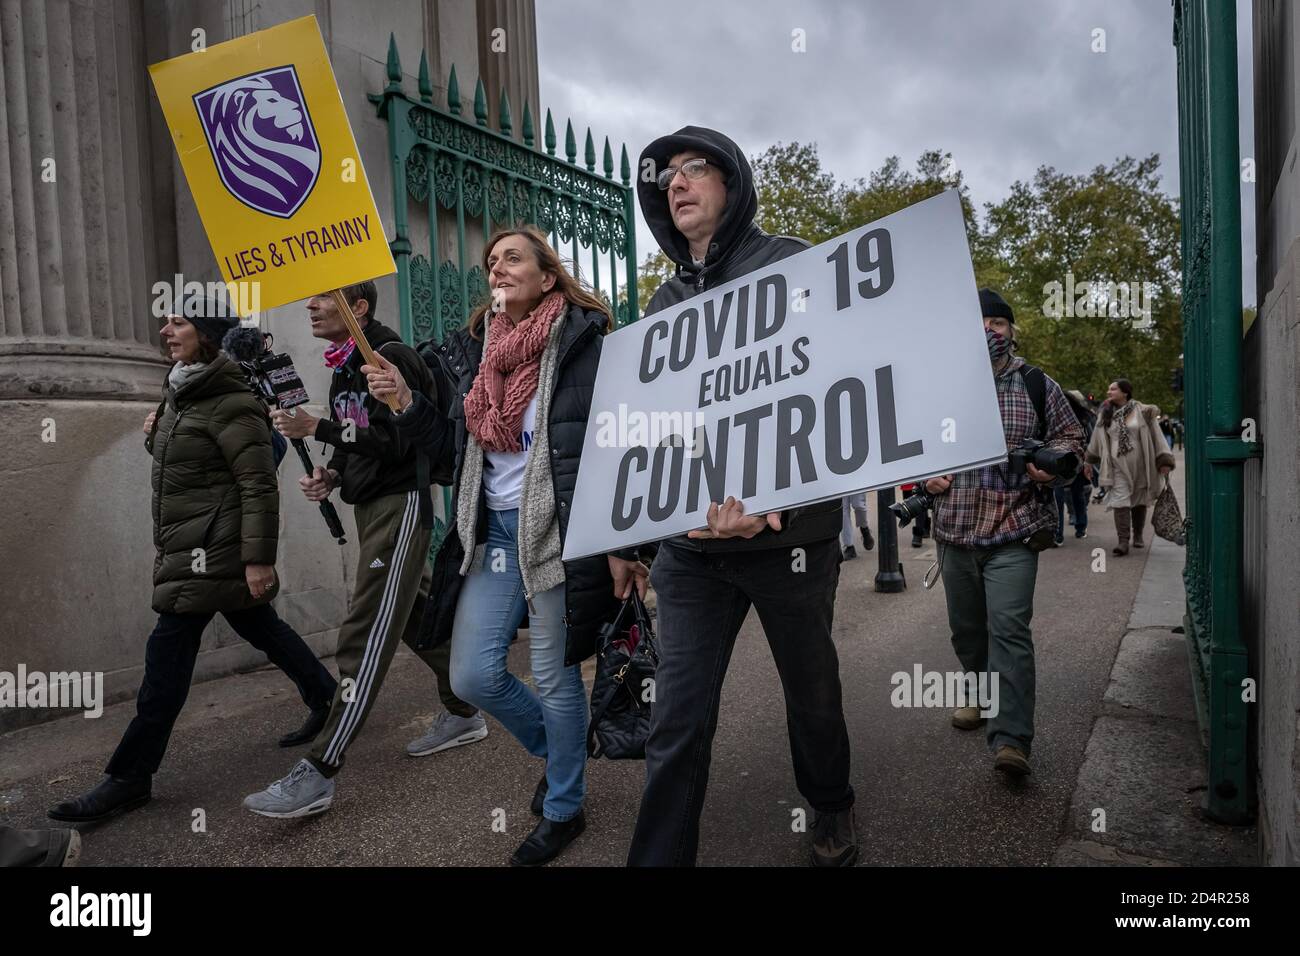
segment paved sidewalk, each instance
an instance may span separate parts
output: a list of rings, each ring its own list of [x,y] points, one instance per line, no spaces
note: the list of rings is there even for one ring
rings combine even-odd
[[[1148,556],[1138,551],[1101,575],[1091,570],[1096,548],[1109,555],[1115,535],[1104,509],[1092,507],[1088,537],[1042,553],[1034,619],[1038,690],[1032,777],[1013,785],[995,771],[983,734],[954,730],[946,707],[894,707],[894,675],[955,668],[942,587],[926,592],[919,582],[936,556],[932,541],[915,550],[906,531],[899,543],[909,588],[899,595],[873,592],[877,553],[866,553],[841,567],[834,633],[840,660],[864,865],[1051,865],[1065,824],[1080,815],[1071,805],[1096,719],[1107,720],[1116,705],[1102,702]],[[279,821],[256,817],[240,809],[241,798],[288,771],[303,749],[279,750],[274,738],[302,720],[302,707],[284,675],[270,668],[194,685],[148,805],[101,827],[86,829],[83,865],[501,865],[534,824],[527,805],[541,768],[494,720],[487,740],[423,759],[406,758],[403,745],[420,734],[438,706],[431,673],[403,648],[340,778],[335,806],[321,818]],[[703,822],[700,862],[706,865],[807,865],[809,834],[794,826],[805,803],[793,782],[782,689],[757,617],[751,613],[740,635],[726,682]],[[102,719],[64,718],[0,737],[0,820],[21,826],[46,826],[45,808],[95,783],[135,705],[106,707]],[[622,865],[644,782],[641,763],[600,761],[588,765],[587,831],[556,865]],[[510,669],[528,675],[526,639],[511,648]],[[1117,836],[1127,814],[1123,806],[1110,806],[1110,837]],[[195,832],[196,810],[203,810],[204,830]],[[504,810],[507,832],[493,827]]]
[[[1088,744],[1054,864],[1098,866],[1253,865],[1258,863],[1256,828],[1222,826],[1203,817],[1200,808],[1206,788],[1205,750],[1196,716],[1186,640],[1181,630],[1186,597],[1182,578],[1185,549],[1159,538],[1148,528],[1149,553],[1133,607]],[[1170,481],[1186,514],[1181,454]],[[1107,554],[1108,570],[1129,559]],[[1098,519],[1110,517],[1099,510]]]

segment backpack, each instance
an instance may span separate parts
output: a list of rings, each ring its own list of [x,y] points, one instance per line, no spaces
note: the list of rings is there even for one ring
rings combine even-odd
[[[1087,448],[1090,443],[1092,434],[1096,423],[1096,417],[1087,410],[1077,405],[1074,401],[1070,401],[1070,405],[1075,417],[1084,433],[1083,442],[1084,447]]]
[[[416,345],[416,349],[428,369],[430,381],[427,388],[419,389],[442,415],[447,415],[456,397],[455,378],[445,362],[435,342],[431,339]],[[443,430],[436,446],[427,453],[426,457],[429,463],[431,480],[439,485],[450,486],[454,480],[456,430],[448,421],[448,427]]]
[[[1046,376],[1042,369],[1031,365],[1025,364],[1018,369],[1034,407],[1038,422],[1036,437],[1041,441],[1046,439],[1048,424],[1046,409]]]

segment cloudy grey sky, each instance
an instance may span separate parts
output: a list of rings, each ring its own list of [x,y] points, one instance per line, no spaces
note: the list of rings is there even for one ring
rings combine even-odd
[[[951,150],[978,206],[1005,198],[1012,181],[1029,179],[1041,164],[1076,174],[1125,155],[1160,154],[1165,191],[1178,194],[1176,67],[1170,0],[650,0],[536,0],[541,102],[553,111],[559,132],[571,116],[580,142],[589,124],[599,149],[608,135],[615,151],[625,141],[633,164],[645,143],[689,123],[723,130],[753,156],[777,141],[816,142],[824,165],[843,181],[866,175],[894,153],[910,168],[923,149]],[[1242,106],[1242,157],[1251,156],[1250,0],[1238,0],[1239,69]],[[1254,184],[1243,184],[1244,302],[1254,304]],[[638,257],[656,248],[642,222],[638,230]],[[806,31],[806,53],[791,51],[794,29]],[[1094,30],[1105,30],[1105,52],[1093,52]]]

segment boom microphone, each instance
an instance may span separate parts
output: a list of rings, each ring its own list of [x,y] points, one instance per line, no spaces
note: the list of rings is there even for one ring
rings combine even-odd
[[[255,327],[240,325],[227,332],[221,343],[221,348],[231,359],[243,363],[255,363],[267,348],[265,337],[261,330]]]
[[[308,401],[308,396],[289,355],[272,353],[273,336],[255,327],[237,326],[223,337],[221,347],[230,359],[238,362],[244,370],[251,386],[266,404],[282,410],[289,410]],[[333,503],[326,499],[317,504],[330,532],[341,546],[346,543],[345,533]],[[314,466],[303,439],[290,439],[308,476],[314,475]]]

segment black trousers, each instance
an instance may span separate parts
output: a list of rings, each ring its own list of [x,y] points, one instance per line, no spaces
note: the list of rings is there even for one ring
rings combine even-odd
[[[48,866],[60,865],[62,857],[54,851],[58,844],[56,837],[61,831],[53,829],[43,829],[27,830],[0,824],[0,868]]]
[[[751,605],[758,611],[782,684],[797,788],[816,812],[833,812],[849,808],[855,802],[850,780],[850,746],[843,712],[838,657],[830,634],[841,555],[837,537],[799,547],[708,555],[666,542],[658,551],[650,576],[658,598],[659,662],[646,756],[646,784],[628,861],[629,865],[667,866],[694,865],[722,688],[736,638]]]
[[[192,614],[161,613],[146,646],[144,677],[137,698],[137,712],[105,770],[113,776],[137,778],[151,776],[160,767],[174,724],[187,698],[203,631],[216,613]],[[293,681],[304,703],[310,708],[329,708],[337,683],[298,634],[278,616],[269,603],[242,611],[221,613],[238,635],[264,654]]]

